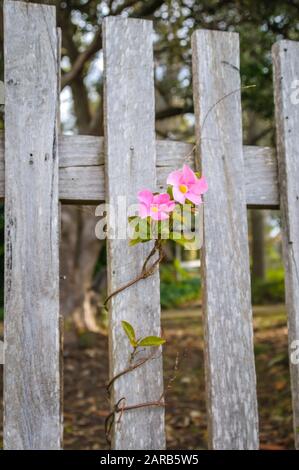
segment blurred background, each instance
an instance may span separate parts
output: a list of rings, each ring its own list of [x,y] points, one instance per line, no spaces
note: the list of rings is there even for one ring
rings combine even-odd
[[[154,41],[156,108],[156,126],[157,138],[194,142],[194,125],[191,65],[191,34],[196,29],[201,28],[239,32],[241,45],[241,85],[256,85],[242,92],[244,145],[275,146],[275,140],[271,53],[272,44],[281,39],[299,40],[299,0],[280,1],[202,0],[147,0],[70,0],[62,1],[32,1],[57,5],[58,24],[62,30],[62,51],[61,132],[71,134],[103,135],[103,62],[101,24],[106,15],[119,15],[153,20],[155,32]],[[62,206],[61,270],[61,307],[65,320],[65,447],[72,449],[90,449],[107,448],[102,425],[109,408],[102,388],[108,376],[107,339],[107,319],[101,308],[106,289],[106,245],[95,238],[95,207],[77,206]],[[291,406],[289,385],[286,318],[284,303],[284,276],[281,252],[280,211],[248,210],[248,221],[255,336],[255,346],[260,412],[261,447],[265,449],[285,449],[293,447]],[[166,415],[168,448],[191,449],[207,448],[207,438],[202,345],[200,257],[198,252],[184,251],[169,243],[166,258],[161,267],[161,298],[164,335],[167,340],[164,363],[166,382],[173,376],[177,356],[179,366],[168,397]],[[0,318],[3,323],[4,212],[2,203],[0,215]],[[2,5],[1,1],[0,18],[0,39],[3,43]],[[0,80],[3,80],[3,53],[1,47],[0,68]],[[4,111],[2,108],[0,126],[3,131],[5,124]],[[1,322],[0,335],[4,331]]]

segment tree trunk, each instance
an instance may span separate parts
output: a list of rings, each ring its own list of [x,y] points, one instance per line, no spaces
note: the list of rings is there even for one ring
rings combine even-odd
[[[96,307],[91,305],[92,298],[90,293],[92,285],[93,275],[98,256],[103,243],[96,238],[95,233],[95,227],[96,221],[94,213],[95,207],[83,206],[64,206],[61,211],[62,219],[62,230],[60,256],[61,264],[61,309],[64,316],[73,316],[77,328],[81,330],[86,328],[92,331],[98,331],[95,319]]]
[[[100,293],[94,298],[96,293],[92,291],[92,284],[95,267],[100,251],[103,246],[103,242],[97,239],[95,233],[96,220],[95,213],[95,206],[63,206],[61,211],[62,225],[61,248],[60,254],[61,264],[61,309],[64,316],[72,316],[77,330],[99,331],[96,321],[97,305]],[[76,114],[78,131],[81,134],[93,133],[99,135],[103,132],[100,127],[93,129],[93,132],[89,132],[90,128],[91,117],[88,105],[88,101],[86,89],[83,83],[82,77],[72,83],[72,92],[74,100],[74,106]]]
[[[264,215],[264,211],[260,210],[250,210],[250,221],[252,242],[251,246],[252,264],[252,280],[265,279],[265,241],[264,236],[265,230]],[[256,145],[259,139],[260,131],[255,113],[248,113],[248,120],[246,142],[249,145]]]

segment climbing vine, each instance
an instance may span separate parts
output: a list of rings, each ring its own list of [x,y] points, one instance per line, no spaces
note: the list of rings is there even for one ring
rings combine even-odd
[[[154,193],[148,189],[143,189],[138,192],[138,214],[128,218],[131,233],[130,246],[154,241],[154,245],[145,260],[140,273],[137,277],[113,292],[105,299],[104,306],[106,307],[111,298],[140,281],[149,277],[155,272],[163,258],[163,245],[170,239],[186,248],[193,247],[196,240],[196,222],[198,215],[198,207],[202,202],[202,196],[208,188],[205,178],[198,173],[193,171],[188,165],[184,165],[182,169],[171,172],[167,179],[167,191],[163,193]],[[122,320],[121,324],[132,348],[128,362],[128,367],[113,377],[107,385],[107,392],[109,396],[112,385],[121,377],[142,366],[149,361],[157,358],[157,349],[165,343],[165,339],[154,335],[138,338],[135,329],[128,321]],[[106,420],[105,429],[107,441],[111,443],[110,434],[117,415],[117,422],[119,422],[124,412],[130,410],[145,407],[164,407],[164,391],[157,401],[143,403],[127,406],[125,397],[120,398],[114,405]],[[146,356],[138,360],[139,352],[148,348],[152,351]]]

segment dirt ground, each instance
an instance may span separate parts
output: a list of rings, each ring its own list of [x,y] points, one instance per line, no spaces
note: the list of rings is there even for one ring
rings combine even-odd
[[[163,331],[167,342],[164,348],[164,364],[166,385],[173,376],[177,354],[179,358],[179,368],[167,398],[166,415],[167,449],[207,449],[207,422],[205,405],[201,318],[199,306],[185,309],[163,312]],[[103,388],[108,376],[107,337],[101,334],[84,333],[78,339],[67,330],[64,354],[64,448],[69,449],[108,449],[104,433],[104,422],[108,412],[108,403]],[[261,449],[293,449],[291,403],[288,365],[286,320],[284,308],[280,306],[255,308],[254,316],[255,344],[260,422]],[[0,391],[2,395],[2,373],[1,375]],[[2,423],[2,407],[0,417]]]

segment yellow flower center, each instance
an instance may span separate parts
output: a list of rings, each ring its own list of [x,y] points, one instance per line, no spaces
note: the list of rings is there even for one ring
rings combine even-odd
[[[152,212],[158,212],[158,208],[155,206],[151,208]]]
[[[180,184],[179,189],[184,195],[188,190],[188,187],[185,185],[181,185]]]

